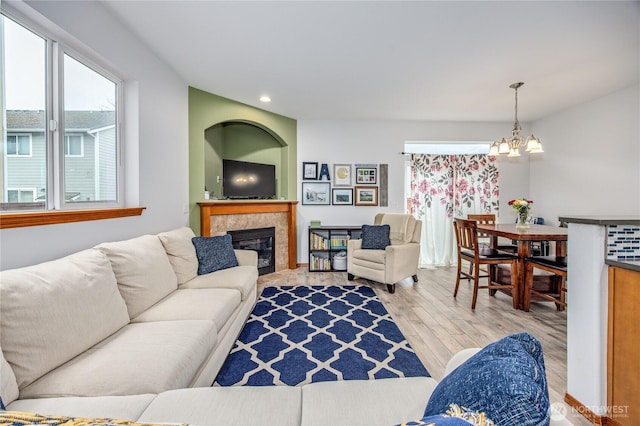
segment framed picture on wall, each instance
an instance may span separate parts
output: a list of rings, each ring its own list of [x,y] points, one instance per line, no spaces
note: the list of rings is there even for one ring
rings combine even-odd
[[[353,188],[332,188],[332,205],[353,205]]]
[[[378,186],[355,186],[355,206],[378,206]]]
[[[369,184],[373,185],[377,183],[377,169],[372,167],[356,167],[356,184]]]
[[[318,163],[316,162],[303,162],[303,179],[306,180],[317,180],[318,176]]]
[[[352,186],[351,171],[351,164],[334,164],[334,179],[333,186]]]
[[[331,203],[330,182],[315,183],[317,182],[302,182],[302,205],[330,205]]]

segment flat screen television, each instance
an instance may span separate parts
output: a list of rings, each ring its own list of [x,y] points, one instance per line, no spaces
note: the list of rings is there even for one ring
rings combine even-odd
[[[271,199],[276,197],[276,184],[275,165],[265,164],[223,159],[223,197],[228,198],[255,199]]]

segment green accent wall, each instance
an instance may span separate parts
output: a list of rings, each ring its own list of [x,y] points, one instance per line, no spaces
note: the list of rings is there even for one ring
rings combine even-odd
[[[296,182],[297,170],[297,120],[276,114],[194,88],[189,86],[189,196],[190,226],[198,236],[200,232],[200,214],[197,202],[202,201],[205,187],[217,197],[221,198],[221,183],[217,183],[217,176],[222,176],[222,158],[276,165],[277,189],[277,197],[289,200],[297,200]]]

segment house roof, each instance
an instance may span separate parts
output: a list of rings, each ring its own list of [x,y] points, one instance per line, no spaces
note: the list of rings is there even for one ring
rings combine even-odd
[[[66,130],[76,130],[89,131],[115,124],[115,111],[67,111],[65,114]],[[45,115],[44,111],[36,110],[8,110],[6,115],[7,119],[7,131],[14,129],[26,130],[30,129],[43,131],[45,124]]]

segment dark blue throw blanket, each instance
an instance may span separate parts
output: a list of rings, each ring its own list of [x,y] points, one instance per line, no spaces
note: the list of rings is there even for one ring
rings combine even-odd
[[[296,286],[266,287],[215,381],[214,386],[269,385],[283,385],[294,386],[315,382],[326,381],[428,376],[429,374],[393,320],[370,287],[357,285],[343,286]]]

